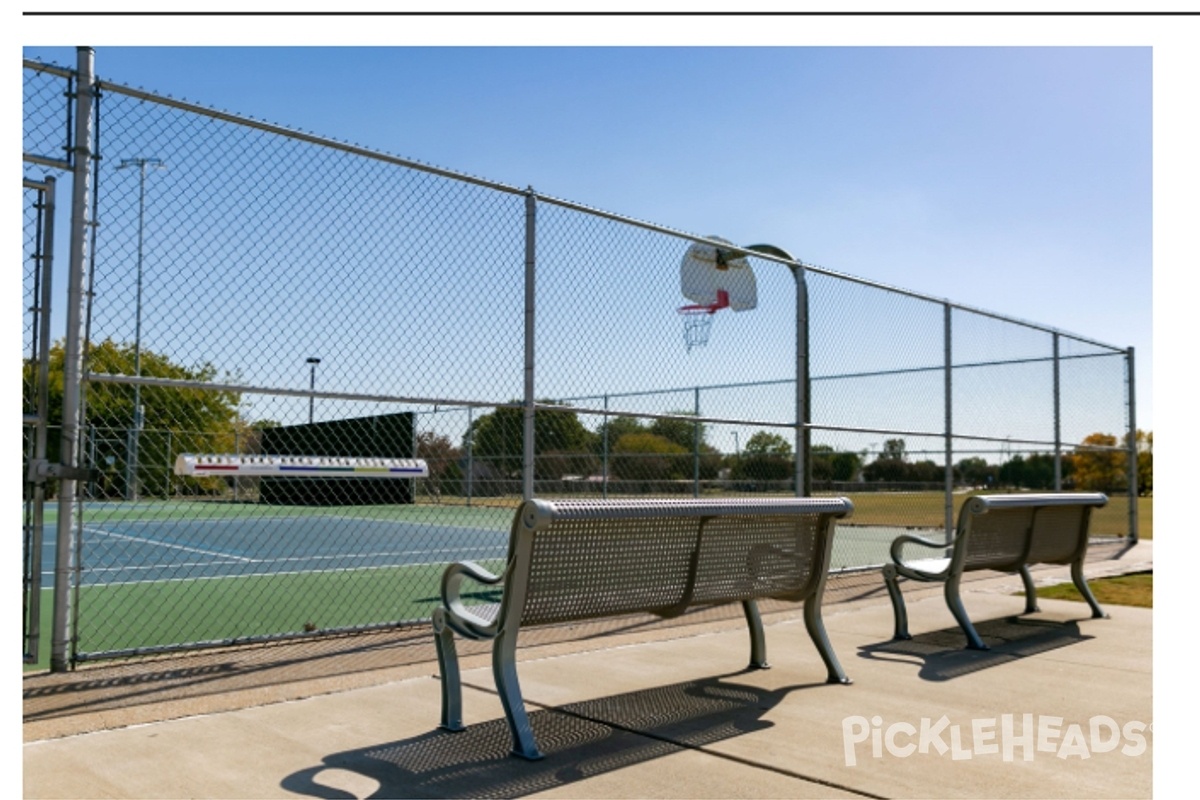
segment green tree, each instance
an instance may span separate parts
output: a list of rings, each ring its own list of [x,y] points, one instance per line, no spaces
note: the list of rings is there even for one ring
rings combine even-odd
[[[990,486],[995,484],[997,477],[997,468],[981,457],[976,456],[963,459],[954,466],[959,481],[970,486]]]
[[[749,438],[743,451],[744,455],[751,456],[761,455],[785,458],[791,458],[793,454],[792,444],[785,438],[778,434],[762,431],[758,431]],[[833,451],[830,447],[822,445],[813,446],[814,451],[821,447],[827,451]]]
[[[168,491],[168,480],[174,487],[195,490],[217,490],[225,484],[221,479],[176,479],[169,474],[169,466],[180,452],[234,452],[238,428],[239,394],[227,390],[141,386],[139,399],[143,409],[142,430],[138,435],[139,473],[142,494],[161,495]],[[85,387],[86,417],[83,432],[93,442],[85,450],[85,460],[95,453],[98,468],[105,468],[102,479],[108,492],[117,495],[124,493],[125,467],[132,443],[131,430],[134,424],[134,388],[128,385],[91,382]],[[143,347],[140,354],[140,374],[144,377],[210,383],[218,377],[218,368],[207,362],[188,368]],[[92,373],[135,375],[134,346],[107,340],[92,344],[87,354],[87,370]],[[62,422],[65,353],[62,341],[53,344],[49,353],[48,422],[54,428]],[[61,461],[61,437],[52,434],[47,441],[47,457],[52,463]],[[25,386],[32,392],[35,364],[25,363]]]
[[[1035,453],[1028,456],[1017,455],[998,467],[997,477],[1000,484],[1017,488],[1053,490],[1054,486],[1054,458],[1052,454]],[[1063,459],[1063,473],[1064,481],[1070,473],[1067,459]]]
[[[490,464],[502,474],[509,477],[519,476],[522,468],[524,449],[524,410],[519,407],[502,407],[476,418],[464,437],[464,449],[471,442],[474,457]],[[577,454],[594,452],[596,435],[585,428],[574,411],[561,405],[562,410],[539,409],[534,413],[534,442],[535,468],[538,462],[537,457],[551,452]],[[561,477],[558,475],[535,475],[535,477]],[[537,401],[548,406],[552,401]]]
[[[639,419],[632,417],[618,416],[600,425],[594,441],[594,451],[598,454],[603,452],[605,434],[607,430],[607,442],[610,450],[621,437],[627,434],[644,432],[645,430]]]
[[[785,481],[794,477],[795,467],[792,444],[781,435],[760,430],[751,436],[732,470],[732,476],[738,480],[769,481]]]
[[[862,460],[858,453],[850,452],[837,452],[830,456],[832,480],[836,481],[847,482],[855,480],[862,468]]]
[[[811,472],[814,479],[820,481],[830,481],[847,482],[855,480],[862,467],[862,458],[858,453],[841,451],[837,451],[829,445],[813,445],[810,450]]]
[[[1127,470],[1127,453],[1123,450],[1094,448],[1114,448],[1117,444],[1117,438],[1111,434],[1094,433],[1086,436],[1080,446],[1076,447],[1072,455],[1074,467],[1074,484],[1077,489],[1112,493],[1126,489],[1128,483]]]
[[[449,437],[430,431],[422,431],[417,435],[416,450],[416,457],[425,461],[429,472],[429,485],[436,495],[456,495],[462,493],[463,470],[459,464],[463,452],[453,445]]]
[[[899,458],[889,457],[885,454],[863,467],[863,476],[866,481],[873,482],[899,482],[909,480],[909,465]]]
[[[689,448],[685,448],[664,437],[647,431],[643,432],[626,434],[617,441],[612,450],[611,471],[618,478],[628,480],[669,480],[690,477],[689,472],[692,455]]]
[[[862,464],[862,459],[857,453],[836,451],[832,446],[819,444],[810,448],[811,472],[814,479],[820,481],[831,481],[848,482],[854,480],[860,471]]]
[[[705,443],[706,429],[705,424],[677,418],[660,418],[654,420],[648,427],[649,432],[671,441],[690,452],[694,449],[697,435],[697,427],[699,427],[699,441],[703,447]],[[676,417],[694,416],[694,412],[686,411],[668,411],[667,413]]]
[[[1153,432],[1146,432],[1139,430],[1136,432],[1137,452],[1137,478],[1139,495],[1153,495]]]

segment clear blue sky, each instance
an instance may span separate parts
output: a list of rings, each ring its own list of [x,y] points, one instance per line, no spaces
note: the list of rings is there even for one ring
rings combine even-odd
[[[1139,428],[1152,429],[1152,50],[1148,47],[544,47],[96,47],[97,72],[104,78],[518,186],[695,233],[718,235],[739,243],[771,242],[809,263],[1023,319],[1137,351]],[[24,56],[73,65],[72,47],[26,47]]]

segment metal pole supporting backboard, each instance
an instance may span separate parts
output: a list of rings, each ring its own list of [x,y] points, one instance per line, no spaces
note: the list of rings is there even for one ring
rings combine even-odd
[[[796,289],[796,422],[797,426],[796,445],[795,494],[799,497],[810,497],[812,491],[810,462],[810,404],[808,292],[804,266],[797,260],[793,267]]]

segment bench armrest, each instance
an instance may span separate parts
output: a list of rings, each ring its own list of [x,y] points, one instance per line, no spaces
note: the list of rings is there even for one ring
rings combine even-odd
[[[446,625],[464,637],[472,639],[489,639],[495,637],[498,627],[498,618],[489,620],[474,613],[461,601],[461,586],[464,578],[470,578],[475,581],[487,585],[497,585],[503,582],[504,574],[497,575],[492,573],[474,562],[458,562],[448,566],[443,574],[441,584],[441,593],[443,620]]]
[[[957,539],[949,543],[943,542],[937,542],[910,534],[905,534],[894,538],[890,548],[890,555],[897,573],[914,580],[942,580],[949,574],[949,561],[944,569],[934,572],[929,572],[906,566],[900,552],[902,547],[906,544],[913,544],[934,549],[944,550],[953,548]]]

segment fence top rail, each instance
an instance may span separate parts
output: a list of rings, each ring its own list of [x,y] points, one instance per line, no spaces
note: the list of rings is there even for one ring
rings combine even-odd
[[[64,78],[72,78],[76,75],[74,69],[25,58],[22,62],[25,68],[31,69]]]
[[[806,271],[921,300],[1055,335],[1118,352],[1127,352],[1127,348],[1119,347],[1041,324],[974,307],[877,281],[859,277],[805,262],[799,259],[789,260],[774,252],[732,245],[657,224],[642,221],[575,202],[536,192],[532,187],[522,188],[355,145],[187,101],[167,97],[148,91],[104,80],[96,79],[97,91],[115,93],[279,135],[352,154],[514,195],[527,195],[549,204],[694,242],[703,243],[788,266],[800,281]],[[67,77],[74,76],[74,71],[25,58],[25,67]]]

